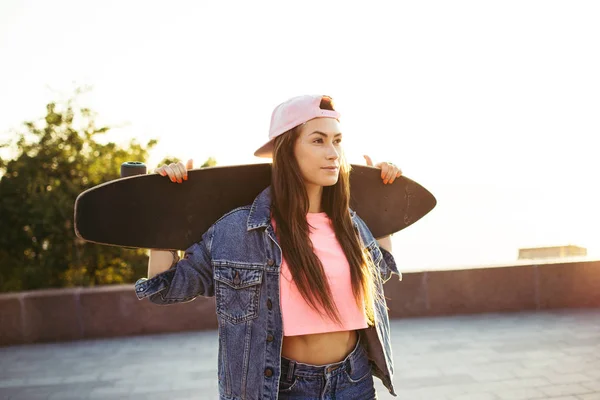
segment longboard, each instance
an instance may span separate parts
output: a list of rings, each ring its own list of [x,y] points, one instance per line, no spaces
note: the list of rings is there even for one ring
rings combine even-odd
[[[77,236],[87,241],[101,244],[135,248],[184,250],[200,239],[203,233],[224,214],[240,206],[250,205],[258,194],[271,184],[271,163],[213,167],[188,170],[188,180],[181,184],[173,183],[166,177],[156,174],[128,176],[101,184],[82,192],[76,199],[74,214],[74,228]],[[350,206],[365,222],[376,238],[382,237],[401,230],[415,223],[435,207],[436,199],[428,190],[405,176],[396,179],[393,184],[384,185],[378,168],[353,164],[350,177],[351,197]]]

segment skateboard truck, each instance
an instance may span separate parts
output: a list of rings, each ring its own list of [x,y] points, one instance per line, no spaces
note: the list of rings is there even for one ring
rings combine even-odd
[[[144,175],[148,172],[146,166],[143,162],[133,161],[129,161],[121,164],[121,173],[120,171],[121,178],[126,177],[138,175]]]

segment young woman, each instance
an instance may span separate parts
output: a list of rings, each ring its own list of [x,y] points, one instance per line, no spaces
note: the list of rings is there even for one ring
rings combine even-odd
[[[205,232],[200,240],[185,251],[183,259],[179,260],[176,253],[152,250],[149,262],[149,279],[143,278],[136,282],[136,293],[140,299],[147,297],[156,304],[168,304],[189,301],[198,296],[215,296],[219,328],[218,374],[220,399],[376,399],[372,375],[380,378],[391,394],[395,395],[392,383],[393,368],[388,315],[383,292],[383,283],[393,273],[399,274],[392,255],[390,237],[376,240],[362,220],[349,207],[350,190],[349,181],[350,166],[344,156],[338,112],[334,109],[331,97],[306,95],[292,98],[276,107],[272,115],[268,142],[254,153],[258,156],[272,158],[272,184],[256,197],[253,204],[233,210],[222,217]],[[154,171],[178,183],[187,180],[187,170],[192,168],[191,159],[186,167],[181,163],[161,166]],[[402,172],[391,163],[379,163],[383,184],[392,184]],[[369,166],[373,162],[365,155]]]

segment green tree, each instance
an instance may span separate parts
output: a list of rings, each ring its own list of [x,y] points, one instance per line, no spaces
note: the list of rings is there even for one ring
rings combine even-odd
[[[158,165],[164,165],[164,164],[168,165],[172,163],[176,163],[183,160],[176,157],[168,156],[166,157],[160,161]],[[202,168],[209,167],[213,167],[217,165],[217,162],[215,158],[211,157],[210,157],[199,167]],[[149,172],[153,171],[153,169],[148,168]]]
[[[88,243],[75,237],[73,226],[74,203],[77,196],[86,189],[119,177],[121,163],[134,160],[146,162],[149,150],[157,144],[155,139],[143,145],[131,140],[126,148],[111,142],[102,145],[96,138],[110,130],[107,126],[96,127],[96,114],[89,109],[77,105],[78,93],[66,102],[48,104],[45,118],[38,122],[24,122],[24,130],[16,133],[16,142],[8,143],[16,149],[16,158],[9,160],[0,159],[0,243],[0,291],[10,291],[69,286],[87,286],[101,284],[131,282],[137,277],[145,275],[147,266],[147,255],[145,250],[134,250]]]
[[[213,167],[217,165],[217,162],[215,158],[211,157],[209,157],[201,166],[201,168],[209,167]]]

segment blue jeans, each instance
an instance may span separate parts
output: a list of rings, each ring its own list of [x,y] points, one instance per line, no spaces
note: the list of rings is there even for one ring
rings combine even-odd
[[[371,371],[371,366],[366,351],[361,344],[359,339],[353,351],[343,360],[336,363],[318,366],[301,363],[281,357],[281,376],[279,384],[279,400],[371,400],[377,398]]]

